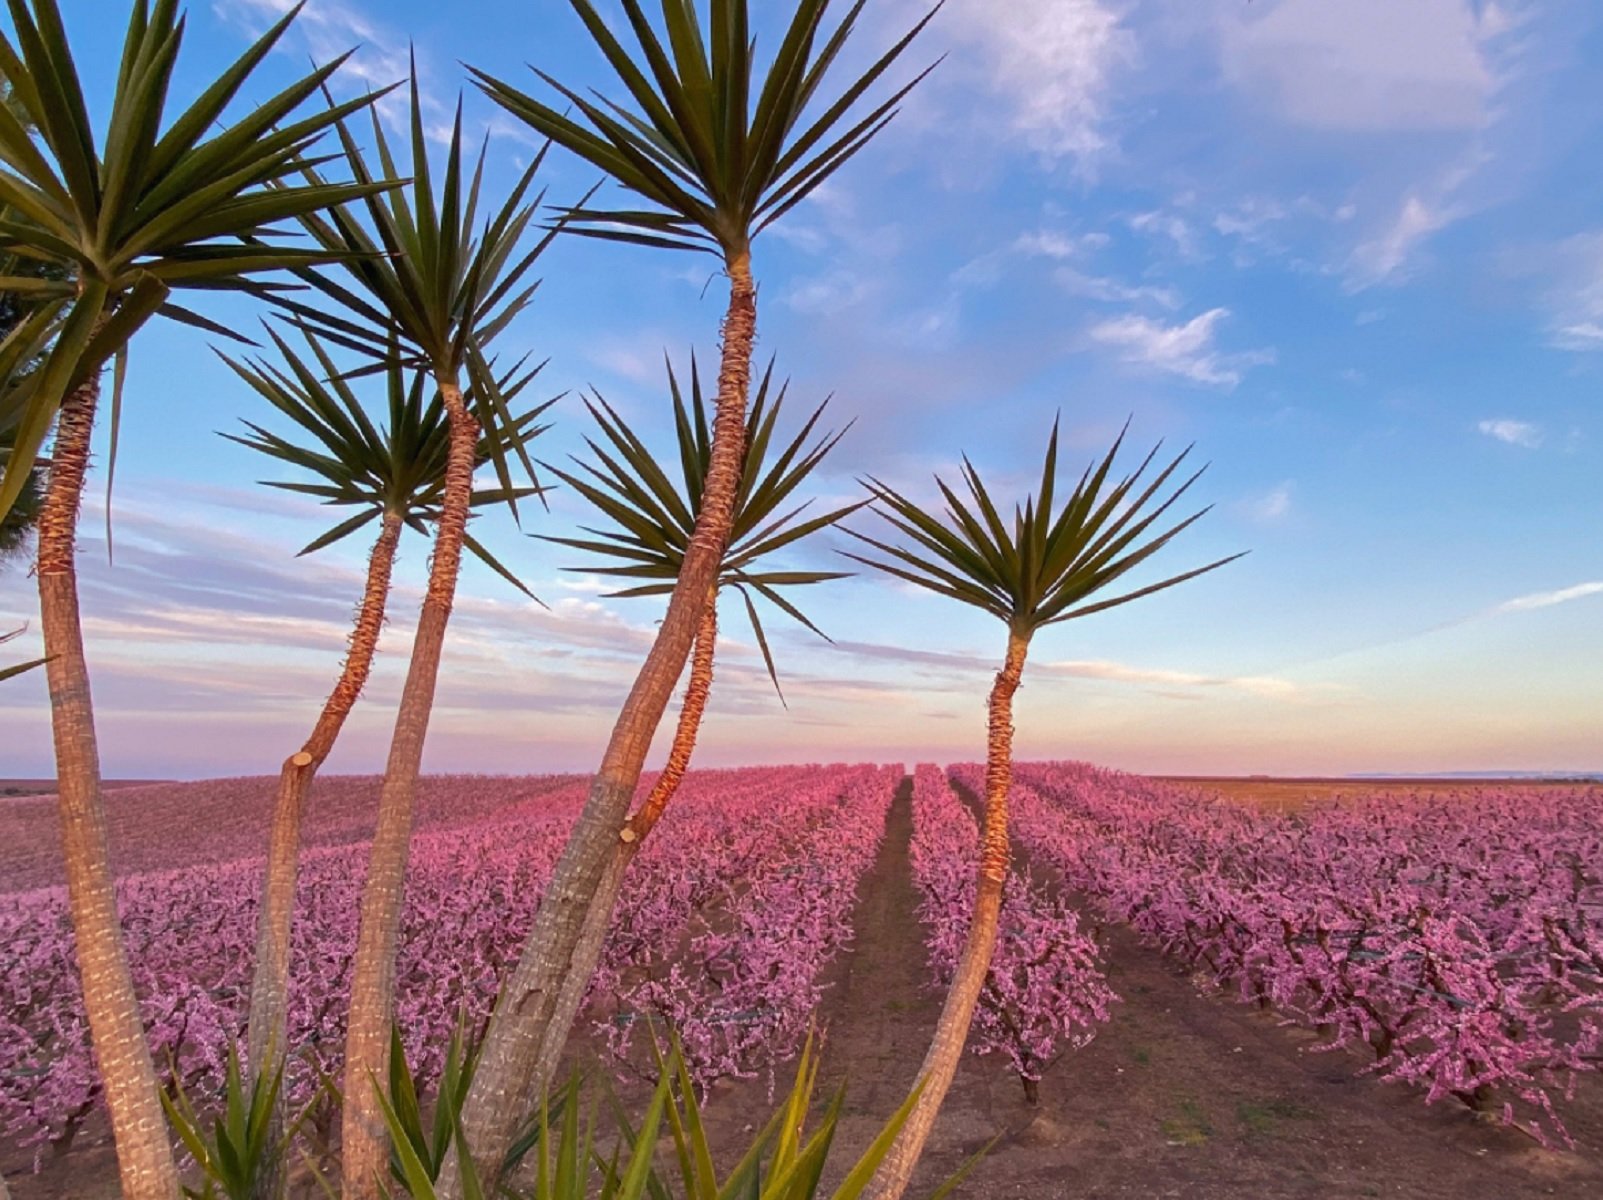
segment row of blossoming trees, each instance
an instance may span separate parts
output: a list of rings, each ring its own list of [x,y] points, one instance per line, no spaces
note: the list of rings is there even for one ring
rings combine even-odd
[[[586,96],[541,73],[551,105],[478,70],[477,87],[531,130],[602,171],[608,192],[551,208],[536,184],[543,151],[497,203],[488,198],[485,153],[464,155],[460,109],[442,162],[430,160],[416,79],[410,85],[409,145],[391,145],[368,96],[327,100],[343,59],[319,66],[254,109],[237,98],[298,16],[292,9],[183,109],[169,93],[185,30],[177,0],[134,0],[106,122],[94,124],[56,0],[8,0],[12,28],[0,48],[11,104],[0,108],[0,249],[23,265],[0,279],[19,311],[0,345],[0,514],[9,511],[39,467],[47,467],[36,565],[53,723],[69,899],[85,1002],[127,1197],[172,1200],[180,1181],[117,919],[74,564],[76,524],[108,367],[113,445],[130,347],[152,319],[176,320],[220,339],[239,337],[181,296],[225,289],[256,295],[273,315],[272,355],[230,360],[245,385],[297,428],[290,437],[253,423],[236,439],[296,470],[283,486],[347,510],[308,551],[377,526],[344,669],[304,743],[283,761],[272,823],[248,1019],[248,1070],[265,1078],[284,1054],[291,922],[305,797],[366,680],[384,615],[396,543],[407,527],[433,538],[429,575],[394,727],[361,901],[344,1066],[341,1186],[351,1200],[378,1196],[390,1154],[381,1097],[371,1081],[388,1075],[398,932],[421,759],[463,551],[518,582],[467,530],[473,507],[527,500],[540,490],[529,448],[545,406],[519,402],[535,373],[500,343],[535,291],[531,271],[550,239],[567,233],[716,257],[730,287],[711,405],[693,367],[689,401],[670,372],[680,478],[597,396],[595,461],[552,473],[596,505],[610,526],[558,541],[605,557],[630,594],[666,594],[666,616],[622,706],[584,804],[486,1030],[456,1139],[440,1165],[437,1194],[458,1198],[478,1187],[468,1163],[498,1163],[548,1087],[631,862],[671,801],[690,758],[711,683],[719,594],[739,591],[768,658],[753,595],[808,623],[783,590],[837,574],[775,570],[760,560],[841,519],[851,508],[802,519],[788,500],[834,444],[813,415],[788,442],[775,433],[784,390],[766,373],[750,404],[757,298],[752,243],[872,140],[919,77],[892,90],[886,80],[933,12],[842,87],[831,79],[864,4],[827,21],[828,0],[799,0],[770,57],[759,63],[744,0],[664,0],[659,16],[620,0],[629,46],[589,0],[569,1],[623,89],[617,98]],[[901,1195],[951,1079],[991,954],[1005,876],[1012,699],[1035,631],[1177,583],[1197,570],[1109,599],[1099,595],[1197,518],[1157,525],[1196,476],[1177,477],[1183,455],[1146,479],[1154,455],[1115,478],[1117,443],[1058,501],[1054,429],[1038,490],[1008,515],[965,462],[965,498],[940,481],[943,516],[872,480],[869,498],[903,540],[868,538],[860,561],[999,617],[1009,632],[991,700],[984,818],[973,917],[912,1111],[869,1190],[880,1200]],[[667,770],[631,814],[645,755],[689,659],[691,670]]]

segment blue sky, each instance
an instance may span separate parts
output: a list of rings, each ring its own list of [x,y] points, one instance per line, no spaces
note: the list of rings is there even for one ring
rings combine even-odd
[[[1178,570],[1245,548],[1250,556],[1188,587],[1040,635],[1019,703],[1019,751],[1157,771],[1284,773],[1603,768],[1603,421],[1603,105],[1603,11],[1581,0],[1496,4],[1446,0],[949,0],[908,62],[946,58],[877,143],[757,243],[761,356],[775,355],[799,406],[831,395],[836,421],[856,420],[818,488],[826,501],[852,495],[863,472],[921,493],[965,451],[1004,490],[1027,480],[1058,412],[1076,470],[1130,419],[1133,444],[1195,445],[1211,467],[1193,493],[1215,509],[1153,565]],[[213,432],[263,412],[189,330],[151,328],[135,346],[115,501],[117,561],[106,565],[98,496],[86,516],[81,567],[105,769],[109,775],[265,773],[298,741],[332,682],[364,564],[358,544],[297,561],[321,514],[252,485],[262,466]],[[738,613],[728,612],[703,761],[966,758],[983,752],[983,699],[1003,638],[994,622],[876,578],[816,588],[807,608],[836,644],[772,623],[790,708],[777,705]],[[426,765],[520,772],[591,767],[658,613],[648,602],[599,599],[596,580],[558,570],[575,562],[490,515],[475,526],[551,606],[537,610],[475,565],[465,572]],[[644,428],[665,435],[662,354],[713,359],[724,294],[711,259],[572,241],[548,252],[541,291],[506,343],[549,358],[548,392],[598,388]],[[563,0],[313,0],[258,90],[355,44],[346,89],[399,79],[412,39],[430,108],[443,128],[469,63],[535,88],[530,62],[579,87],[606,80]],[[367,771],[381,763],[420,590],[427,548],[405,543],[379,670],[332,766]],[[191,95],[285,0],[195,0],[179,91]],[[6,685],[0,775],[49,773],[48,719],[42,679]],[[86,76],[110,77],[120,36],[100,0],[62,0]],[[469,90],[469,126],[491,137],[493,181],[506,183],[534,149],[526,135]],[[855,50],[861,63],[918,16],[917,3],[871,0]],[[0,627],[35,619],[31,582],[16,570],[0,579]],[[588,168],[553,154],[544,175],[552,201],[573,200],[594,180]],[[570,394],[542,455],[574,450],[588,420]],[[528,529],[567,533],[585,514],[560,493]],[[828,536],[796,561],[827,562],[845,540]],[[244,327],[258,314],[238,301],[211,310]]]

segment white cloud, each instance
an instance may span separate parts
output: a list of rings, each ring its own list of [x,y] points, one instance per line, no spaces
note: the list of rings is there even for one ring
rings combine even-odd
[[[1011,0],[1000,20],[996,0],[949,0],[940,19],[940,27],[960,45],[961,58],[983,64],[985,86],[1005,101],[1007,125],[1026,145],[1049,159],[1069,159],[1087,167],[1109,150],[1107,94],[1114,74],[1135,58],[1135,39],[1114,6],[1104,0]]]
[[[1546,592],[1532,593],[1503,602],[1490,610],[1491,615],[1542,609],[1603,593],[1603,581],[1589,581],[1568,587]]]
[[[1058,284],[1071,294],[1099,301],[1119,303],[1133,303],[1149,301],[1169,310],[1178,309],[1182,298],[1174,288],[1154,285],[1130,285],[1110,277],[1087,274],[1070,267],[1064,267],[1054,272],[1053,277]]]
[[[1586,351],[1603,350],[1603,323],[1585,321],[1561,327],[1554,332],[1554,345],[1563,349]]]
[[[855,271],[837,268],[825,274],[797,281],[783,297],[784,303],[798,312],[810,314],[830,314],[861,305],[876,290],[869,279]]]
[[[1277,4],[1232,5],[1222,10],[1221,47],[1224,74],[1232,83],[1256,95],[1264,108],[1293,123],[1339,130],[1473,130],[1487,125],[1495,97],[1510,72],[1501,55],[1505,36],[1519,20],[1500,4],[1450,0],[1284,0]]]
[[[1076,677],[1114,682],[1187,688],[1219,688],[1241,691],[1263,698],[1290,700],[1302,694],[1303,689],[1292,681],[1266,676],[1216,677],[1178,670],[1134,667],[1116,662],[1097,660],[1069,660],[1041,664],[1046,671]]]
[[[1358,246],[1353,254],[1351,284],[1356,289],[1392,280],[1400,276],[1416,247],[1432,234],[1445,227],[1457,215],[1450,209],[1428,201],[1412,192],[1404,200],[1394,219],[1376,236]]]
[[[352,49],[357,51],[341,70],[345,77],[357,79],[374,88],[386,87],[406,77],[409,69],[409,45],[404,35],[377,22],[356,6],[336,0],[309,0],[293,25],[291,35],[298,35],[316,63],[325,63]],[[298,0],[220,0],[214,6],[218,14],[257,31],[294,9]]]
[[[1228,309],[1214,308],[1182,324],[1171,325],[1137,314],[1128,314],[1099,323],[1088,332],[1093,341],[1116,349],[1124,362],[1174,374],[1196,382],[1232,388],[1239,384],[1246,369],[1275,361],[1273,350],[1263,349],[1227,354],[1214,348],[1215,326],[1229,315]]]
[[[1251,520],[1264,524],[1271,524],[1285,519],[1292,511],[1292,482],[1287,480],[1259,496],[1249,498],[1239,505],[1240,510]]]
[[[1510,445],[1533,449],[1541,446],[1544,436],[1541,427],[1532,423],[1513,419],[1504,418],[1481,420],[1476,427],[1478,432]]]
[[[1150,211],[1130,217],[1128,223],[1132,230],[1152,236],[1167,239],[1182,258],[1197,258],[1200,252],[1196,237],[1186,220],[1175,214],[1158,211]]]
[[[1603,350],[1603,229],[1567,238],[1533,256],[1539,263],[1538,269],[1551,273],[1554,282],[1545,298],[1551,313],[1550,322],[1551,344],[1558,348],[1583,352]]]

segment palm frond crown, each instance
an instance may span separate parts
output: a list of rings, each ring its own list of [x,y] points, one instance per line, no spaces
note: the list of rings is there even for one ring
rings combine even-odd
[[[374,101],[368,95],[302,118],[294,113],[340,69],[344,55],[311,72],[225,125],[222,118],[298,14],[300,5],[289,10],[177,115],[169,115],[170,89],[186,28],[176,0],[135,0],[104,134],[93,124],[56,0],[6,0],[14,32],[0,32],[0,74],[12,89],[0,111],[0,251],[59,269],[0,277],[0,289],[33,298],[35,316],[50,337],[35,339],[34,351],[49,347],[40,369],[5,384],[22,409],[0,487],[0,513],[14,501],[64,398],[125,349],[132,335],[157,313],[230,337],[232,331],[171,300],[173,290],[235,288],[258,274],[325,261],[324,250],[283,243],[277,224],[390,187],[389,182],[294,182],[311,147],[332,124]]]
[[[542,71],[535,72],[575,115],[569,115],[482,71],[472,70],[486,94],[542,135],[585,159],[647,204],[648,209],[575,207],[565,213],[571,229],[588,236],[715,253],[730,259],[744,252],[755,235],[813,192],[883,128],[927,70],[861,112],[858,103],[887,72],[934,15],[933,9],[854,81],[825,100],[821,87],[858,21],[865,0],[855,0],[831,31],[824,24],[831,0],[799,0],[761,78],[746,0],[710,0],[705,24],[693,0],[662,0],[660,25],[654,25],[639,0],[619,0],[636,50],[633,55],[590,0],[569,1],[627,95],[626,103],[573,90]]]
[[[310,554],[353,534],[386,513],[397,515],[412,530],[427,535],[427,523],[437,519],[445,486],[449,433],[442,398],[426,372],[392,362],[385,372],[387,421],[375,425],[353,380],[341,373],[318,337],[303,330],[312,361],[297,353],[281,336],[269,329],[283,366],[258,359],[243,361],[222,357],[247,385],[306,435],[298,439],[278,434],[253,421],[243,420],[247,433],[221,435],[310,476],[311,480],[263,481],[267,486],[319,499],[324,505],[357,510],[312,541],[299,553]],[[524,447],[548,428],[538,421],[554,401],[550,399],[513,415],[512,421],[482,432],[475,458],[481,466],[516,446]],[[540,370],[520,363],[500,378],[499,385],[508,402],[516,400]],[[508,490],[502,487],[474,490],[470,504],[485,507],[536,494],[540,489],[530,486]],[[464,543],[484,563],[527,594],[527,588],[471,534]]]
[[[874,478],[864,481],[878,507],[874,510],[907,540],[901,546],[848,529],[844,530],[883,556],[879,558],[850,553],[846,556],[900,579],[991,613],[1027,640],[1039,628],[1116,607],[1210,572],[1241,556],[1236,554],[1112,597],[1100,598],[1110,586],[1150,558],[1208,511],[1206,507],[1165,527],[1154,528],[1206,470],[1201,468],[1176,482],[1190,446],[1141,485],[1162,444],[1155,446],[1131,472],[1114,481],[1111,474],[1126,434],[1122,432],[1105,455],[1088,466],[1061,508],[1056,505],[1058,426],[1054,421],[1037,490],[1014,507],[1011,523],[1003,518],[977,470],[965,455],[961,470],[966,497],[938,477],[935,482],[945,505],[944,521],[929,514],[923,506]]]
[[[279,308],[329,342],[362,355],[369,364],[351,373],[382,372],[392,361],[431,372],[436,379],[464,385],[479,424],[487,430],[512,421],[505,394],[491,366],[492,343],[524,309],[538,286],[528,273],[554,235],[549,229],[525,249],[523,242],[545,193],[530,194],[545,153],[542,147],[519,176],[498,209],[480,212],[488,140],[471,163],[465,151],[460,101],[438,184],[429,160],[427,130],[414,67],[410,88],[409,148],[411,177],[406,177],[376,111],[371,114],[371,152],[365,151],[346,121],[336,121],[345,168],[375,190],[344,205],[302,215],[303,228],[334,265],[323,269],[303,268],[294,273],[322,297],[313,304],[288,291],[268,294]],[[533,465],[519,440],[493,442],[492,462],[502,489],[513,490],[509,463],[514,456],[534,483]],[[322,181],[316,163],[307,163],[304,177],[312,186]]]
[[[575,459],[571,469],[543,465],[609,519],[609,526],[583,528],[584,537],[541,536],[545,540],[601,557],[612,565],[582,569],[635,584],[610,594],[619,597],[668,595],[679,575],[702,502],[702,487],[711,459],[709,405],[693,355],[688,400],[670,361],[666,367],[675,417],[676,452],[659,459],[619,413],[598,393],[586,403],[601,435],[587,440],[594,462]],[[784,592],[788,589],[845,577],[844,572],[784,570],[765,566],[763,560],[832,525],[868,502],[861,501],[808,517],[813,501],[796,502],[797,493],[846,433],[817,431],[829,401],[820,404],[790,437],[775,439],[789,383],[775,383],[771,361],[756,388],[729,542],[720,567],[718,586],[739,591],[771,677],[777,679],[769,647],[752,594],[764,599],[819,636],[826,636]]]

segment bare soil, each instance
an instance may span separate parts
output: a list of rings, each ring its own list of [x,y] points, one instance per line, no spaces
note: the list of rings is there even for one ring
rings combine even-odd
[[[1588,1077],[1561,1112],[1578,1144],[1575,1152],[1546,1151],[1520,1133],[1484,1121],[1455,1104],[1424,1105],[1419,1093],[1359,1075],[1361,1058],[1318,1051],[1316,1037],[1207,989],[1121,926],[1103,930],[1109,979],[1122,1000],[1090,1046],[1066,1056],[1045,1077],[1038,1106],[1027,1105],[1019,1081],[1005,1062],[966,1055],[910,1195],[925,1196],[987,1142],[997,1142],[957,1194],[972,1200],[1091,1200],[1172,1197],[1187,1200],[1283,1200],[1406,1197],[1412,1200],[1515,1200],[1603,1196],[1603,1079]],[[911,1087],[938,1014],[941,998],[927,988],[923,941],[907,856],[911,822],[909,780],[892,808],[886,840],[859,896],[854,947],[830,969],[830,988],[819,1018],[826,1031],[824,1093],[844,1082],[849,1090],[835,1158],[837,1176],[865,1146]],[[114,1162],[102,1126],[86,1130],[67,1157],[35,1177],[15,1151],[0,1157],[14,1200],[98,1200],[117,1196]],[[772,1108],[766,1079],[720,1086],[709,1100],[708,1119],[722,1163],[731,1164]]]

